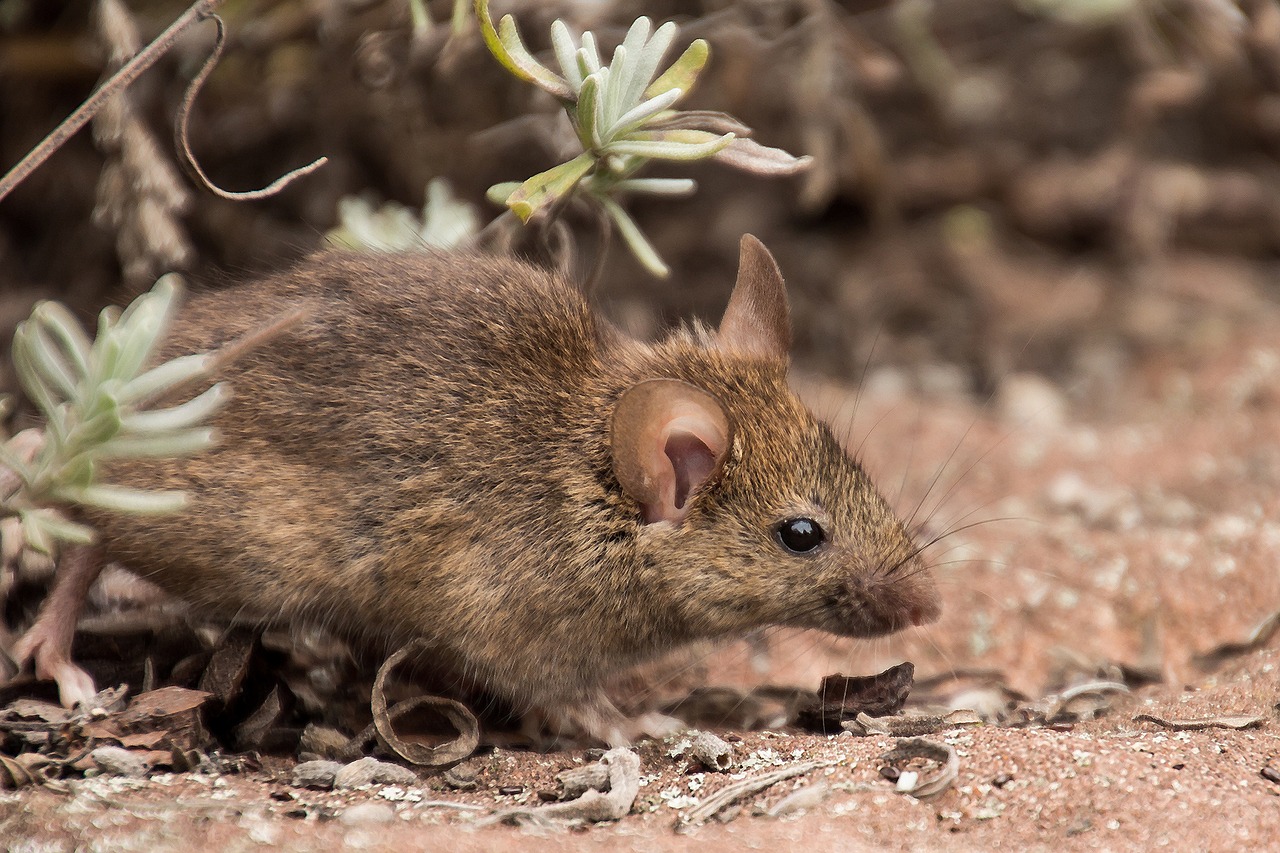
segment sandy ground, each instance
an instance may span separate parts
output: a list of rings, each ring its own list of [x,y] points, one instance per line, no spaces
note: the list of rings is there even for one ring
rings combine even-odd
[[[620,821],[569,831],[532,830],[484,823],[491,810],[538,802],[538,792],[554,789],[554,773],[590,760],[583,750],[538,754],[500,749],[477,759],[479,789],[461,793],[424,774],[419,787],[379,786],[342,793],[293,788],[288,759],[268,759],[261,771],[229,776],[160,775],[144,781],[110,777],[65,783],[63,788],[0,792],[0,836],[8,850],[364,849],[371,850],[775,849],[815,844],[824,849],[1262,849],[1280,836],[1280,652],[1277,640],[1209,669],[1195,659],[1224,641],[1241,640],[1280,605],[1280,349],[1280,321],[1266,313],[1193,363],[1141,360],[1123,406],[1076,405],[1038,381],[1009,377],[989,405],[944,392],[922,397],[894,372],[869,376],[860,394],[803,382],[812,401],[846,431],[880,484],[927,537],[943,537],[929,551],[944,590],[946,614],[938,624],[899,638],[854,646],[811,636],[779,635],[702,660],[697,671],[711,681],[814,685],[827,672],[867,673],[904,659],[916,662],[918,679],[980,667],[1010,688],[1035,698],[1084,678],[1145,669],[1163,680],[1119,700],[1096,721],[1052,728],[967,727],[930,736],[955,748],[960,764],[956,784],[929,802],[901,795],[880,772],[891,738],[732,731],[740,764],[729,774],[700,773],[670,753],[675,742],[639,744],[643,785],[631,815]],[[813,759],[831,763],[745,799],[734,819],[678,835],[676,817],[740,775]],[[1226,714],[1263,716],[1258,729],[1174,732],[1133,718],[1140,712],[1186,719]],[[758,814],[800,788],[812,788],[809,806],[777,818]],[[478,811],[430,805],[439,800],[485,807]]]

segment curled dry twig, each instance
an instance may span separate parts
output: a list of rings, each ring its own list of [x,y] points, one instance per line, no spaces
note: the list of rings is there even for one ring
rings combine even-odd
[[[389,657],[379,669],[373,688],[371,704],[377,738],[382,747],[415,764],[426,766],[439,766],[461,760],[472,754],[478,745],[478,723],[474,715],[461,703],[441,697],[424,695],[401,701],[389,709],[386,704],[385,683],[388,677],[409,655],[425,648],[425,641],[417,640],[406,645]],[[457,737],[437,746],[432,746],[406,741],[396,733],[392,722],[409,712],[423,707],[432,709],[451,724],[458,732]]]
[[[1138,714],[1133,717],[1134,722],[1148,722],[1175,731],[1197,731],[1213,728],[1220,728],[1234,730],[1241,730],[1260,727],[1266,718],[1262,716],[1242,715],[1226,715],[1208,718],[1186,719],[1165,718],[1150,714]]]
[[[260,199],[277,193],[296,178],[310,173],[328,161],[323,157],[306,166],[291,172],[261,190],[244,193],[227,193],[211,184],[192,156],[186,138],[187,117],[191,104],[220,54],[224,37],[224,24],[214,12],[223,0],[199,0],[189,7],[159,36],[139,52],[106,81],[0,180],[0,201],[4,198],[99,112],[110,99],[130,85],[175,45],[180,35],[194,23],[211,17],[217,23],[218,40],[211,58],[188,88],[179,118],[177,136],[186,164],[209,190],[226,198],[237,199]]]

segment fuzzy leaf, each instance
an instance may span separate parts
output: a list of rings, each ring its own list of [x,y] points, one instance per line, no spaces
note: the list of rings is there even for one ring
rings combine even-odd
[[[617,202],[606,196],[599,196],[599,200],[604,209],[619,229],[620,234],[638,260],[654,275],[664,278],[670,273],[670,269],[661,258],[635,223]]]
[[[576,54],[577,49],[573,42],[572,36],[566,24],[562,20],[558,19],[551,24],[551,34],[553,46],[557,59],[567,83],[575,92],[580,89],[584,78],[578,65]]]
[[[753,132],[751,128],[729,114],[720,111],[700,110],[676,111],[672,110],[655,118],[646,126],[652,130],[696,129],[718,134],[733,133],[738,137],[750,137]]]
[[[505,206],[508,198],[521,186],[521,182],[501,182],[490,187],[486,192],[486,198],[490,201],[496,204]]]
[[[720,152],[734,140],[733,134],[726,134],[718,137],[701,131],[680,130],[672,131],[638,132],[625,139],[606,145],[607,153],[621,155],[632,155],[650,158],[683,161],[694,161],[708,158]]]
[[[763,146],[750,139],[738,138],[715,155],[716,160],[730,166],[759,175],[782,176],[795,174],[809,168],[813,158],[807,155],[798,158],[782,149]]]
[[[218,383],[185,403],[172,407],[158,410],[134,412],[125,416],[122,421],[123,430],[132,433],[155,433],[164,431],[186,429],[198,426],[220,409],[230,398],[230,389],[226,383]]]
[[[693,179],[633,178],[617,182],[614,186],[618,191],[628,191],[667,196],[684,196],[693,193],[696,189],[696,183]]]
[[[649,86],[658,67],[676,35],[677,27],[673,22],[667,22],[658,28],[652,37],[648,39],[636,60],[633,75],[629,81],[625,96],[627,103],[636,103],[646,95],[645,91]]]
[[[522,183],[518,189],[507,198],[506,205],[525,222],[544,206],[567,194],[595,164],[595,157],[590,153],[584,153],[574,159],[534,176]]]
[[[96,452],[100,458],[151,458],[188,456],[210,448],[217,442],[216,432],[209,427],[149,435],[119,435],[101,445]]]
[[[611,138],[622,135],[644,125],[650,118],[668,108],[683,96],[683,90],[676,88],[641,103],[628,111],[618,118],[605,135]]]
[[[674,88],[678,88],[687,93],[691,91],[699,74],[709,58],[709,46],[705,40],[697,39],[689,45],[681,56],[656,80],[644,90],[645,97],[654,97]]]
[[[70,357],[77,380],[82,379],[88,375],[92,344],[75,317],[60,303],[49,301],[41,304],[33,314],[33,318],[39,315],[39,320],[61,344],[63,351]]]
[[[100,484],[76,489],[55,489],[54,494],[58,499],[109,510],[143,514],[167,514],[182,510],[188,504],[188,496],[182,491],[149,491],[120,486]]]
[[[485,43],[493,56],[512,74],[545,90],[558,98],[572,100],[573,92],[566,81],[545,67],[532,56],[524,45],[510,15],[504,16],[495,29],[489,10],[489,0],[475,0],[475,9]]]
[[[214,359],[208,354],[196,354],[175,358],[147,371],[140,376],[127,382],[122,389],[119,396],[121,402],[125,404],[137,404],[145,401],[184,383],[201,378],[205,375]]]

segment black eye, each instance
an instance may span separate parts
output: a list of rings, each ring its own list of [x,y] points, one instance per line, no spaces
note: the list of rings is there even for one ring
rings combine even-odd
[[[804,553],[814,550],[826,540],[824,532],[817,522],[809,518],[797,518],[786,521],[779,525],[776,532],[778,540],[784,548],[794,553]]]

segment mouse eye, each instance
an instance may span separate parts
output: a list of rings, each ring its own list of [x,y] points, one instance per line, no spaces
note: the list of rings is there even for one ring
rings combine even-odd
[[[825,533],[816,521],[810,518],[798,518],[781,522],[776,531],[776,536],[781,545],[790,552],[799,554],[809,552],[821,545],[825,540]]]

